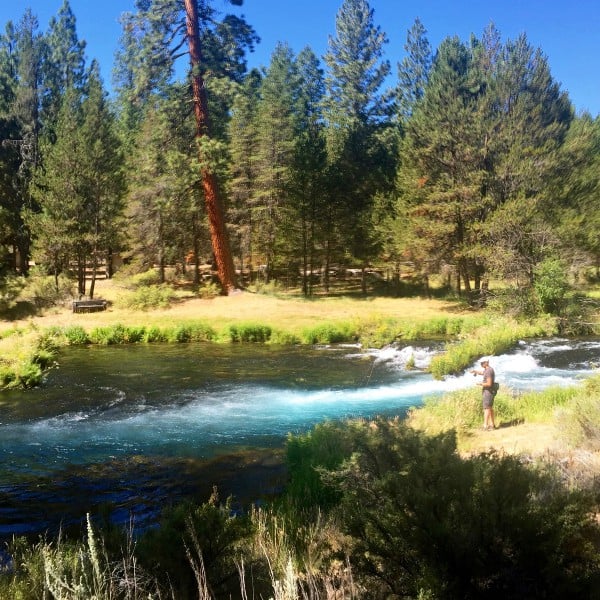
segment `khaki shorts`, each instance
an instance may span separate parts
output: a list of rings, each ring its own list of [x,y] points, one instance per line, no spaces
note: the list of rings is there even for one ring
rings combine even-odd
[[[494,400],[494,396],[491,391],[487,389],[483,391],[482,396],[482,404],[484,409],[489,409],[493,407]]]

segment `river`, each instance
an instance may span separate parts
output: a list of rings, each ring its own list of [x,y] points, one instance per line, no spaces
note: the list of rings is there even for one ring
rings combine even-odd
[[[65,349],[60,356],[60,365],[49,372],[42,386],[33,390],[0,392],[0,541],[16,534],[35,534],[80,522],[85,513],[107,507],[114,521],[125,524],[133,514],[141,526],[150,523],[164,504],[204,492],[219,480],[219,470],[234,477],[236,465],[253,459],[252,448],[282,448],[288,433],[304,432],[322,420],[383,415],[404,415],[409,407],[419,405],[425,397],[475,385],[469,374],[436,381],[424,371],[440,344],[426,342],[363,352],[354,346],[316,347],[285,347],[211,344],[115,346]],[[553,385],[570,385],[594,372],[600,361],[600,339],[572,340],[554,339],[519,343],[512,352],[491,359],[501,385],[516,390],[538,390]],[[264,468],[262,487],[267,491],[277,472]],[[414,361],[416,369],[407,369],[407,364]]]

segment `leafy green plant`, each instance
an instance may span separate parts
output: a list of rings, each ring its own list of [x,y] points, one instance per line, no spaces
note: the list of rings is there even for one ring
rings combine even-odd
[[[143,326],[139,327],[128,327],[121,324],[115,324],[115,325],[99,327],[92,329],[89,334],[89,338],[92,344],[107,345],[133,343],[141,341],[144,339],[145,328]]]
[[[145,331],[143,339],[143,342],[148,343],[164,342],[168,341],[168,336],[166,332],[157,326],[148,326]]]
[[[271,327],[265,325],[250,323],[244,323],[240,324],[233,324],[229,326],[229,337],[232,342],[236,343],[240,342],[263,343],[268,342],[270,339],[272,331]]]
[[[552,314],[559,314],[563,308],[566,295],[570,287],[568,282],[566,266],[559,259],[553,258],[544,259],[535,269],[534,274],[534,287],[540,302],[543,311]]]
[[[89,343],[89,338],[87,333],[83,327],[76,325],[72,325],[74,326],[65,327],[62,333],[67,341],[68,345],[84,345]]]
[[[220,287],[214,282],[203,283],[197,290],[197,295],[201,298],[207,299],[214,298],[220,295],[221,293]]]
[[[349,342],[354,342],[358,340],[358,333],[350,323],[324,323],[312,328],[305,329],[302,335],[304,342],[308,344],[331,344]]]
[[[194,323],[180,324],[164,332],[165,337],[167,341],[179,343],[212,341],[216,338],[216,331],[209,325],[202,322],[196,322]]]
[[[126,307],[137,310],[147,310],[155,308],[167,308],[170,304],[175,296],[174,292],[168,285],[148,285],[150,286],[139,287],[131,294],[124,297],[121,301]]]

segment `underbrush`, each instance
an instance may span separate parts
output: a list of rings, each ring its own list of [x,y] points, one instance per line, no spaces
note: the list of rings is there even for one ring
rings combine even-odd
[[[137,310],[146,311],[158,308],[168,308],[176,296],[174,290],[169,286],[165,284],[159,285],[150,285],[139,287],[133,291],[119,296],[116,302],[117,306]]]
[[[566,487],[551,468],[528,467],[517,457],[488,453],[465,458],[458,455],[454,431],[428,436],[398,420],[377,419],[322,424],[305,434],[289,436],[288,445],[289,486],[271,505],[234,512],[229,500],[220,503],[216,490],[206,504],[186,503],[166,510],[159,525],[135,536],[110,526],[101,534],[88,515],[84,539],[43,540],[35,545],[16,539],[8,550],[13,561],[0,574],[0,598],[27,600],[50,597],[66,600],[140,600],[150,598],[270,598],[277,600],[352,598],[510,598],[593,598],[600,580],[600,525],[593,517],[598,499],[585,491]]]
[[[595,452],[600,451],[600,374],[586,380],[571,402],[558,412],[557,417],[558,428],[562,436],[572,448],[581,448]]]

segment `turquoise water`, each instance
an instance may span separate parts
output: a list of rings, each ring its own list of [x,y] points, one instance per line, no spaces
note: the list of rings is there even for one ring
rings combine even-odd
[[[185,496],[194,486],[189,471],[190,465],[247,448],[282,447],[288,432],[303,432],[322,420],[381,415],[404,415],[409,407],[418,405],[428,396],[475,385],[471,374],[435,381],[423,370],[440,347],[435,342],[363,352],[356,347],[280,348],[268,346],[207,345],[153,345],[67,349],[39,389],[22,392],[5,392],[0,395],[0,537],[49,527],[58,517],[76,519],[78,514],[105,502],[121,508],[123,519],[131,508]],[[556,340],[519,344],[513,352],[491,359],[500,382],[513,389],[541,389],[549,385],[569,385],[592,372],[600,362],[600,340]],[[418,369],[408,371],[405,364],[413,357]]]

